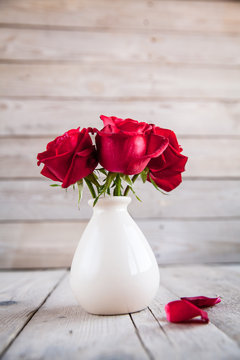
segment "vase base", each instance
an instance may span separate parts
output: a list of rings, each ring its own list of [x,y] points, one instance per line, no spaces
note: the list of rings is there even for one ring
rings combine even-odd
[[[137,313],[142,311],[146,309],[148,307],[146,306],[138,310],[135,310],[127,312],[126,311],[124,312],[115,312],[111,313],[113,312],[108,313],[104,312],[100,313],[102,312],[94,312],[88,311],[86,310],[87,313],[91,315],[100,316],[112,316],[127,315]]]

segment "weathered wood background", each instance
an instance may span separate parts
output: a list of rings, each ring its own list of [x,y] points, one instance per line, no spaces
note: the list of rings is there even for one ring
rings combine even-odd
[[[0,218],[0,268],[55,267],[69,266],[73,252],[91,212],[87,204],[87,192],[79,212],[77,208],[77,195],[70,191],[66,194],[61,189],[49,187],[50,182],[40,176],[36,163],[36,154],[44,149],[46,142],[72,127],[100,126],[99,114],[134,118],[140,121],[154,122],[161,126],[175,130],[189,160],[183,184],[168,196],[162,196],[149,184],[145,186],[136,185],[144,201],[141,205],[134,200],[129,209],[147,236],[157,256],[159,263],[236,262],[240,257],[240,5],[238,1],[84,0],[35,0],[0,0],[0,197],[1,201]]]

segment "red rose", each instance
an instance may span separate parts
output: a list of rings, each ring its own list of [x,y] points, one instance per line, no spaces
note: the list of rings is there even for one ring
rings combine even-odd
[[[92,173],[97,165],[96,155],[96,151],[88,132],[85,128],[80,131],[79,129],[72,129],[48,143],[46,151],[39,153],[37,157],[39,166],[42,162],[44,165],[41,174],[53,180],[62,182],[62,187],[66,188]]]
[[[181,173],[185,170],[185,165],[187,161],[187,157],[181,154],[182,149],[179,145],[175,134],[173,131],[153,126],[152,133],[168,138],[169,144],[163,154],[156,158],[151,160],[148,165],[150,172],[151,177],[158,186],[160,188],[168,192],[175,188],[181,183],[182,179]]]
[[[152,158],[159,156],[166,148],[168,144],[168,140],[164,136],[156,134],[151,131],[152,126],[144,122],[140,122],[130,119],[125,120],[114,117],[107,117],[103,115],[99,117],[104,121],[104,128],[97,132],[96,141],[98,156],[100,164],[108,171],[122,173],[128,175],[138,174],[138,173],[142,172]]]

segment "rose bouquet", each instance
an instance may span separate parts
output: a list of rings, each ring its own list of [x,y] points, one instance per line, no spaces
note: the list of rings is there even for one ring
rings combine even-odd
[[[95,128],[72,129],[48,143],[45,151],[37,155],[38,165],[44,164],[41,174],[54,181],[63,184],[54,184],[50,186],[61,186],[65,188],[77,184],[79,192],[79,202],[81,200],[84,183],[87,185],[94,200],[94,206],[100,197],[109,195],[118,196],[127,196],[130,190],[138,199],[133,186],[139,176],[145,184],[147,180],[157,189],[164,192],[169,192],[178,186],[182,180],[181,174],[185,169],[187,157],[181,154],[182,150],[173,131],[161,128],[154,125],[129,119],[124,120],[116,117],[107,117],[102,115],[100,117],[104,124],[103,128],[99,130]]]

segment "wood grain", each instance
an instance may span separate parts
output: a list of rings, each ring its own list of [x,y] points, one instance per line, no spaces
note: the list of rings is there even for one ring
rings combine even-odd
[[[165,264],[192,264],[204,262],[211,263],[238,262],[240,255],[240,243],[239,239],[240,225],[240,221],[235,220],[221,221],[176,221],[155,219],[146,220],[142,219],[137,221],[137,223],[144,233],[150,244],[160,265]],[[87,223],[87,221],[77,221],[60,222],[62,221],[48,222],[2,223],[0,229],[0,268],[43,268],[70,267],[73,255],[81,235]]]
[[[42,304],[63,276],[65,274],[65,270],[53,270],[55,271],[15,272],[0,272],[0,286],[1,290],[0,295],[0,310],[1,314],[0,331],[0,356],[7,348],[30,319]]]
[[[239,180],[199,180],[195,181],[189,180],[185,180],[182,184],[169,195],[164,195],[160,193],[149,183],[145,184],[137,183],[135,188],[142,200],[142,203],[133,198],[129,208],[131,215],[136,218],[159,218],[166,219],[170,218],[179,219],[193,219],[239,218],[240,214],[240,188]],[[2,205],[0,209],[0,220],[25,220],[29,219],[36,220],[87,219],[91,214],[91,210],[87,203],[89,195],[86,190],[79,211],[77,207],[77,193],[71,189],[67,192],[60,188],[52,188],[49,186],[50,182],[38,180],[32,181],[28,180],[10,181],[0,181],[0,200]]]
[[[186,174],[187,177],[240,177],[240,139],[187,139],[179,137],[179,141],[184,150],[183,153],[189,157]],[[16,178],[20,177],[27,178],[43,178],[40,173],[41,167],[36,167],[36,157],[38,153],[44,151],[48,142],[52,141],[52,138],[33,139],[3,138],[0,143],[0,160],[1,164],[0,171],[0,178]]]
[[[127,359],[146,360],[148,357],[137,336],[133,325],[128,315],[124,316],[96,316],[85,313],[76,302],[71,291],[68,278],[66,278],[56,289],[50,296],[45,303],[31,321],[23,330],[9,350],[3,358],[4,360],[17,358],[19,353],[23,358],[34,359],[65,359],[69,357],[74,360],[80,359]]]
[[[102,64],[47,64],[43,65],[29,64],[0,64],[0,75],[1,79],[0,88],[0,96],[12,96],[49,97],[53,96],[66,97],[76,97],[81,98],[85,97],[106,98],[110,98],[115,99],[120,97],[127,98],[131,97],[136,98],[144,98],[148,97],[161,98],[187,98],[226,99],[239,100],[240,86],[240,69],[201,68],[189,67],[180,66],[176,67],[172,66],[161,66],[154,64],[127,64],[114,64],[110,62]]]
[[[0,136],[11,136],[15,135],[26,136],[56,136],[61,134],[70,128],[85,127],[101,127],[102,123],[99,118],[100,114],[113,115],[123,118],[132,118],[141,121],[145,121],[149,123],[154,123],[161,127],[173,129],[178,136],[207,136],[215,137],[219,136],[224,137],[240,135],[240,102],[219,102],[195,100],[161,100],[153,101],[149,99],[135,101],[130,99],[121,101],[95,100],[53,100],[49,98],[45,100],[22,100],[0,99]]]
[[[191,268],[191,274],[185,267],[178,267],[177,269],[171,268],[166,269],[162,278],[163,284],[166,284],[169,290],[174,291],[179,296],[195,296],[204,294],[206,296],[220,296],[222,300],[222,303],[215,307],[208,309],[209,317],[212,323],[216,325],[221,331],[225,333],[240,345],[239,323],[240,319],[239,293],[240,279],[239,272],[237,273],[231,271],[231,266],[222,268],[199,265]]]
[[[64,0],[60,3],[56,0],[39,0],[35,1],[27,0],[23,1],[13,0],[2,0],[0,3],[0,22],[4,24],[18,24],[26,26],[27,24],[39,26],[52,27],[82,28],[111,29],[136,29],[144,31],[151,29],[158,31],[168,30],[181,31],[218,32],[229,32],[240,33],[240,28],[239,3],[234,1],[217,2],[213,1],[139,1],[135,0],[130,2],[118,0],[113,1],[109,0],[77,0]]]
[[[89,63],[90,62],[109,62],[109,58],[114,62],[146,62],[151,63],[156,62],[160,64],[191,64],[225,66],[240,66],[239,52],[240,36],[235,34],[233,35],[220,35],[212,34],[207,35],[191,33],[182,34],[171,32],[157,33],[153,31],[145,33],[137,32],[138,33],[89,31],[78,32],[24,29],[16,29],[2,28],[0,35],[0,59],[5,60],[34,61],[38,62],[45,61],[68,61],[73,62],[77,61]]]

